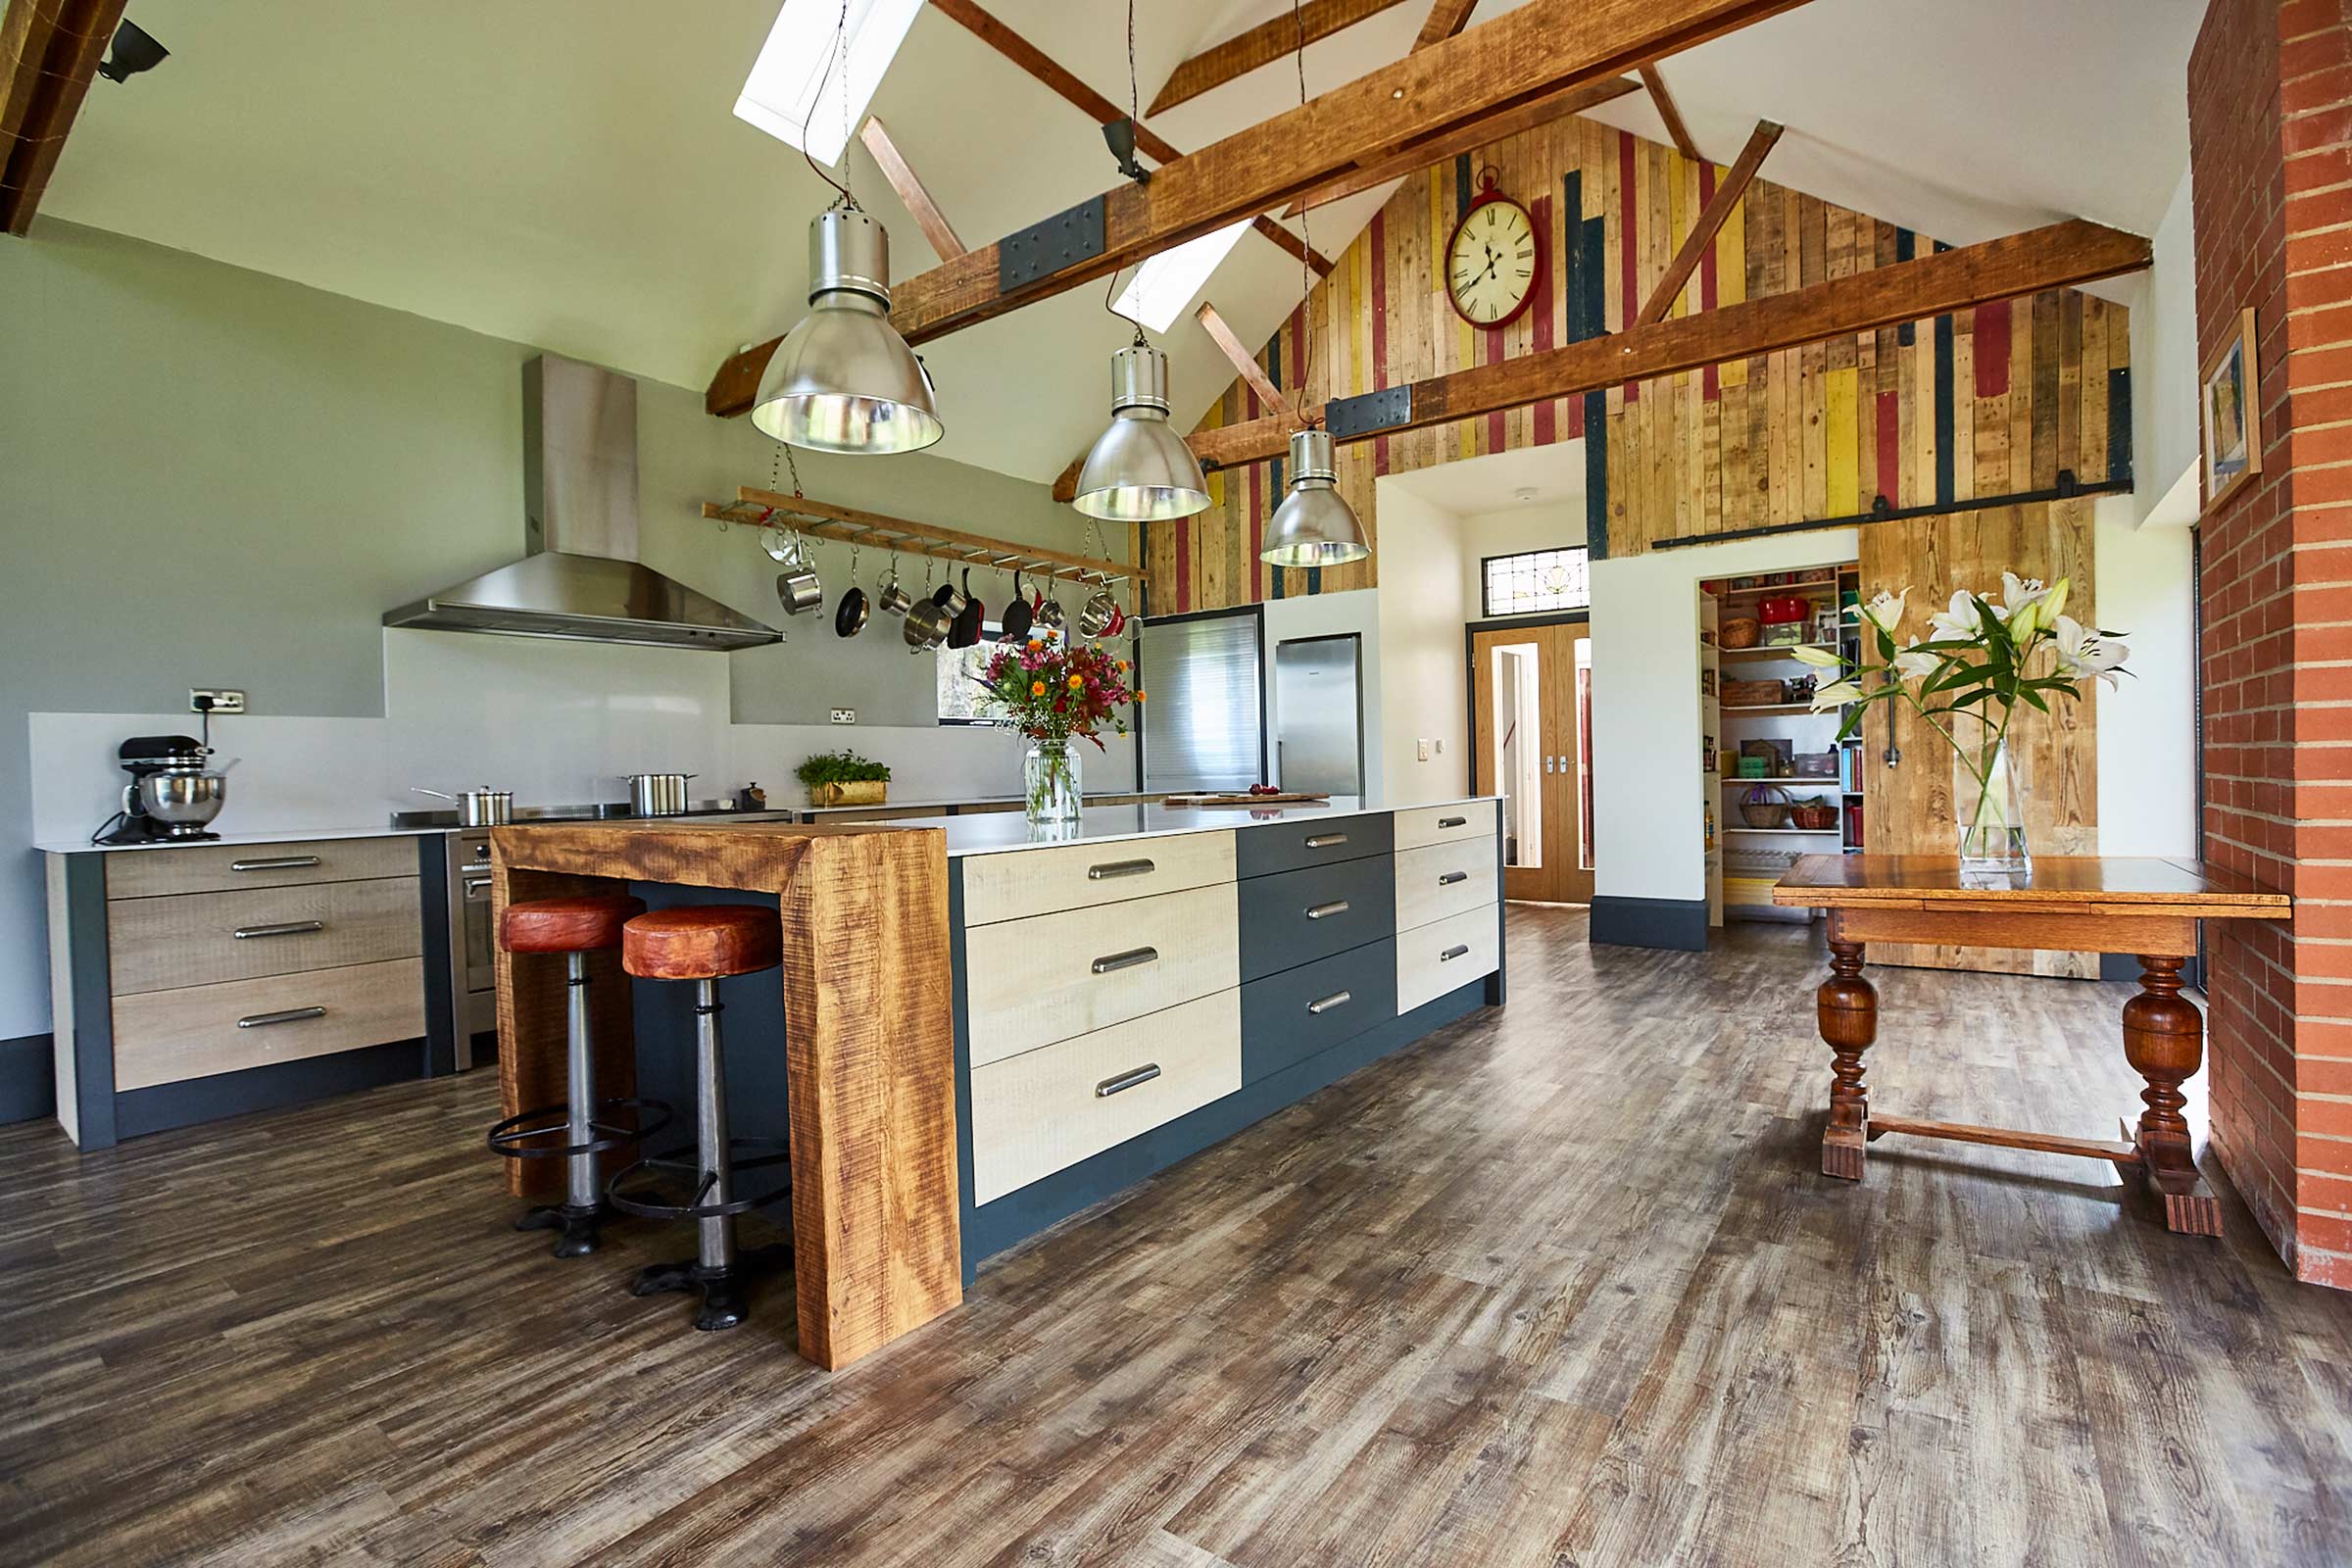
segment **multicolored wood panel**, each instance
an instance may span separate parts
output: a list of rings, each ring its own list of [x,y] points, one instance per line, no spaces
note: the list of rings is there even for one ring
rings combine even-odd
[[[1144,530],[1154,610],[1164,613],[1373,585],[1378,566],[1375,478],[1464,458],[1585,438],[1589,542],[1622,556],[1661,539],[1854,514],[1883,495],[1895,508],[1936,505],[2054,487],[2063,468],[2086,485],[2129,475],[2129,314],[2120,306],[2068,290],[1339,448],[1340,487],[1375,538],[1371,562],[1318,571],[1267,567],[1256,550],[1286,478],[1279,459],[1211,476],[1215,504],[1200,516]],[[1570,117],[1409,177],[1259,354],[1259,364],[1288,396],[1304,377],[1306,402],[1349,396],[1621,329],[1662,275],[1725,171],[1593,121]],[[1905,261],[1933,240],[1759,178],[1727,222],[1673,309],[1685,315]],[[1533,308],[1501,329],[1472,328],[1449,308],[1436,260],[1488,166],[1535,218],[1545,260]],[[1270,413],[1239,378],[1200,425],[1211,427]]]

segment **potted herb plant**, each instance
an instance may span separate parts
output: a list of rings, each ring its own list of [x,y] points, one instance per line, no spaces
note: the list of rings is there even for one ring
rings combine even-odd
[[[1095,644],[1070,644],[1054,631],[1039,631],[1022,643],[999,647],[976,678],[984,689],[983,708],[1003,724],[1018,730],[1031,741],[1025,760],[1025,808],[1032,824],[1050,824],[1074,820],[1082,803],[1078,740],[1087,740],[1103,750],[1101,731],[1127,734],[1126,707],[1144,701],[1144,693],[1127,686],[1128,663]]]
[[[846,750],[812,755],[796,767],[795,776],[808,789],[811,805],[820,807],[885,805],[891,767]]]

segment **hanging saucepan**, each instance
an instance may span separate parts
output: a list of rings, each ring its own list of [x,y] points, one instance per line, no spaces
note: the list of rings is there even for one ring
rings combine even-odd
[[[1018,644],[1026,640],[1031,629],[1032,610],[1021,590],[1020,571],[1016,566],[1013,574],[1010,598],[1000,618],[1000,642]]]
[[[777,575],[776,590],[780,604],[787,613],[797,615],[821,608],[823,595],[820,579],[808,561],[808,556],[799,535],[795,534],[792,541],[791,558],[785,569]]]
[[[858,550],[853,546],[849,574],[850,584],[838,602],[834,619],[837,636],[847,638],[855,635],[864,628],[870,612],[867,597],[857,581]]]
[[[953,624],[953,618],[943,607],[931,600],[922,600],[915,603],[904,619],[903,637],[910,651],[918,653],[934,649],[945,640]]]
[[[932,596],[933,603],[943,609],[951,620],[962,612],[968,597],[963,591],[957,588],[952,578],[942,583]]]
[[[947,642],[949,647],[961,650],[972,647],[979,643],[986,612],[982,602],[970,593],[969,568],[965,567],[963,574],[962,592],[966,602],[955,618]]]
[[[900,581],[896,567],[896,554],[894,550],[888,574],[880,585],[878,603],[881,609],[894,615],[905,615],[913,603],[911,596]]]
[[[1066,616],[1058,598],[1045,598],[1042,603],[1033,608],[1034,623],[1053,631],[1060,631],[1065,624]]]
[[[1114,625],[1117,607],[1104,581],[1099,581],[1096,591],[1083,603],[1079,613],[1078,628],[1081,634],[1091,639],[1098,639],[1109,633]]]

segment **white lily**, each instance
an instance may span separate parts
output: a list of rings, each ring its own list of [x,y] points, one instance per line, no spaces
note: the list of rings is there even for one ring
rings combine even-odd
[[[2002,599],[1992,607],[2004,619],[2013,617],[2024,609],[2042,598],[2047,591],[2039,579],[2022,579],[2005,569],[2002,575]]]
[[[2022,650],[2042,626],[2042,617],[2047,613],[2046,603],[2038,599],[2031,600],[2014,611],[2006,619],[2013,643]]]
[[[1796,646],[1789,649],[1790,656],[1799,662],[1816,667],[1831,668],[1842,666],[1842,660],[1835,650],[1812,646]]]
[[[1838,681],[1817,688],[1811,700],[1811,707],[1814,711],[1820,711],[1862,700],[1864,694],[1859,685],[1851,681]]]
[[[1890,595],[1882,590],[1866,604],[1851,607],[1851,612],[1891,637],[1902,619],[1909,590],[1907,586],[1902,592]]]
[[[1919,651],[1919,639],[1915,637],[1893,657],[1892,664],[1898,675],[1905,680],[1924,679],[1936,672],[1945,662],[1940,655]]]
[[[2064,610],[2070,593],[2071,579],[2062,577],[2048,590],[2041,602],[2041,613],[2051,624]]]
[[[2085,627],[2072,617],[2061,614],[2056,620],[2057,666],[2062,674],[2075,679],[2093,678],[2103,680],[2112,687],[2121,687],[2114,671],[2123,665],[2129,655],[2128,646],[2120,642],[2110,642],[2095,630]]]
[[[1941,641],[1968,640],[1977,637],[1980,631],[1980,617],[1974,598],[1965,591],[1955,591],[1946,610],[1935,612],[1930,619],[1933,640]]]

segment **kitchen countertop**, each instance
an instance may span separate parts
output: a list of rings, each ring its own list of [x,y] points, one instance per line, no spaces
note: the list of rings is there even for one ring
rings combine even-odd
[[[451,831],[448,827],[430,826],[394,827],[380,823],[370,826],[328,826],[248,833],[225,832],[212,839],[162,840],[132,845],[99,845],[86,842],[43,843],[34,849],[51,854],[101,853],[193,848],[256,846],[309,841],[437,835]]]
[[[1290,822],[1313,821],[1392,810],[1467,804],[1497,799],[1492,796],[1416,803],[1406,808],[1367,806],[1357,797],[1336,796],[1323,805],[1290,804],[1258,808],[1209,808],[1152,805],[1086,808],[1068,831],[1050,837],[1033,837],[1024,813],[1013,812],[880,821],[871,826],[936,827],[945,832],[949,857],[1052,847],[1076,843],[1098,843]]]
[[[922,810],[962,807],[970,808],[1017,808],[1025,802],[1021,793],[973,795],[885,801],[881,806],[866,805],[824,807],[801,805],[781,808],[811,815],[849,811],[872,811],[884,809]],[[1086,800],[1129,801],[1146,792],[1124,790],[1087,793]]]

